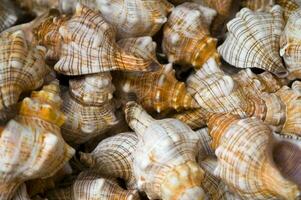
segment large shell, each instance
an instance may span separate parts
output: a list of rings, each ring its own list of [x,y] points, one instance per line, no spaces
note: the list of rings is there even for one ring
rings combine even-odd
[[[271,129],[260,120],[255,118],[239,119],[236,117],[229,115],[220,115],[214,115],[209,118],[208,127],[213,140],[212,144],[215,149],[215,153],[218,159],[218,165],[213,173],[218,177],[219,177],[229,186],[231,190],[239,195],[243,198],[250,199],[277,199],[281,198],[294,199],[301,195],[298,186],[281,175],[280,171],[276,167],[272,157],[273,139]]]
[[[74,182],[70,187],[60,189],[56,189],[47,193],[46,195],[49,200],[60,200],[64,199],[73,200],[138,200],[140,199],[137,191],[133,190],[126,190],[122,189],[119,185],[112,180],[106,179],[101,177],[95,173],[88,171],[80,173]]]
[[[289,77],[290,79],[301,78],[301,9],[300,9],[291,14],[290,16],[281,37],[280,42],[280,54],[283,58],[287,68],[289,72]]]
[[[263,69],[271,72],[278,76],[282,77],[287,75],[287,71],[283,65],[279,52],[279,42],[280,36],[284,27],[284,21],[282,15],[282,10],[280,6],[276,5],[268,12],[256,12],[244,7],[236,16],[236,18],[230,21],[227,26],[229,32],[225,41],[222,45],[218,47],[218,51],[227,62],[236,67],[243,68],[250,68],[254,67]]]
[[[136,96],[137,102],[141,103],[143,107],[149,111],[153,111],[162,112],[167,111],[172,109],[179,110],[195,108],[199,107],[195,100],[191,96],[187,91],[184,83],[177,80],[175,76],[175,72],[171,64],[167,64],[162,69],[155,72],[144,73],[137,75],[131,75],[122,73],[118,74],[114,77],[117,89],[119,92],[119,96],[124,96],[124,93],[130,94],[134,94]]]
[[[111,82],[111,76],[109,72],[99,73],[100,74],[86,75],[85,77],[69,81],[70,89],[63,96],[63,106],[62,110],[67,117],[66,123],[62,126],[62,133],[65,140],[73,144],[81,144],[97,136],[102,134],[118,122],[117,118],[115,115],[115,107],[112,101],[114,87]]]
[[[241,3],[243,7],[246,7],[252,9],[250,10],[259,11],[269,11],[275,3],[274,0],[243,0]]]
[[[45,63],[44,59],[45,53],[45,48],[41,46],[33,46],[25,40],[23,31],[18,31],[11,33],[2,33],[0,37],[0,63],[1,67],[0,72],[0,112],[4,110],[9,108],[18,102],[20,94],[23,92],[32,90],[36,89],[42,85],[44,76],[49,72],[49,70]]]
[[[15,24],[16,20],[17,22],[17,17],[16,12],[12,6],[10,1],[5,0],[1,0],[0,3],[0,32],[1,32]]]
[[[109,176],[115,178],[121,178],[125,180],[128,188],[137,188],[136,184],[136,180],[133,173],[133,152],[135,151],[138,141],[138,139],[135,133],[128,132],[126,133],[121,133],[115,136],[107,138],[100,142],[96,148],[90,153],[81,153],[80,160],[87,166],[96,171],[100,174],[105,176]]]
[[[199,68],[206,62],[208,58],[213,57],[217,57],[216,46],[217,40],[211,37],[210,38],[209,26],[212,19],[215,16],[216,12],[212,9],[201,6],[195,3],[185,3],[176,7],[172,12],[167,22],[164,27],[164,36],[162,46],[163,51],[168,57],[169,62],[173,63],[188,64],[193,66]]]
[[[1,184],[0,188],[0,199],[5,200],[10,199],[17,188],[24,181],[37,178],[45,178],[53,175],[57,171],[71,158],[75,151],[65,143],[60,133],[60,126],[64,123],[65,117],[59,110],[61,100],[59,96],[58,97],[59,89],[57,83],[53,83],[44,87],[41,91],[32,93],[31,98],[25,98],[22,102],[19,115],[15,119],[10,121],[1,132],[0,144],[0,165],[2,166],[0,170],[0,180]]]
[[[62,25],[59,30],[60,34],[62,35],[63,41],[60,60],[56,64],[54,68],[59,72],[68,75],[79,75],[103,72],[114,70],[141,71],[153,70],[150,66],[152,62],[141,57],[137,57],[122,50],[115,42],[115,29],[104,20],[100,12],[94,11],[82,5],[78,4],[76,8],[76,11],[72,18]]]
[[[124,38],[146,36],[153,36],[161,27],[167,20],[166,16],[173,8],[172,4],[165,0],[138,0],[134,1],[128,0],[114,0],[110,1],[106,0],[97,0],[98,8],[106,20],[117,28],[117,34],[118,38]]]
[[[297,9],[301,7],[301,1],[299,0],[275,0],[276,4],[280,5],[284,10],[284,16],[285,20],[287,20],[291,14],[292,13],[297,10]]]
[[[205,172],[199,167],[196,161],[197,149],[200,149],[199,137],[197,133],[193,132],[188,126],[176,119],[171,119],[155,120],[143,110],[141,106],[133,102],[127,104],[125,111],[127,120],[130,126],[138,135],[138,142],[136,150],[133,154],[134,159],[133,164],[133,171],[136,178],[139,190],[145,191],[149,199],[163,199],[167,200],[176,199],[188,199],[193,200],[200,199],[204,199],[205,195],[203,190],[200,185]]]

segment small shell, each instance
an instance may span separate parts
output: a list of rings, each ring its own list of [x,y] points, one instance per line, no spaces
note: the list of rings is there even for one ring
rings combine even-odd
[[[118,38],[125,38],[147,36],[153,36],[161,27],[167,20],[166,16],[173,8],[172,4],[165,0],[151,0],[153,1],[145,0],[138,0],[134,1],[124,0],[113,0],[109,1],[105,0],[97,0],[98,8],[101,12],[104,18],[111,24],[117,28],[117,34]]]
[[[0,3],[0,32],[1,32],[10,27],[16,23],[17,19],[16,11],[13,8],[10,1],[5,0],[1,0]]]
[[[79,4],[76,8],[75,14],[64,25],[60,27],[59,31],[63,39],[63,42],[60,59],[54,66],[55,70],[66,75],[79,75],[110,71],[113,70],[140,71],[146,71],[153,70],[150,65],[150,61],[146,60],[141,57],[137,57],[121,49],[115,42],[115,29],[104,20],[100,12],[95,11]]]
[[[246,7],[254,11],[269,11],[275,3],[274,0],[243,0],[241,4],[242,4],[243,7]]]
[[[185,83],[178,81],[175,76],[175,72],[171,64],[166,65],[160,70],[156,72],[143,73],[140,75],[135,76],[128,75],[123,73],[117,74],[114,78],[116,85],[120,98],[125,95],[124,93],[130,94],[134,93],[136,97],[138,102],[142,104],[143,107],[149,111],[156,111],[159,113],[173,109],[178,110],[188,109],[200,107],[198,105],[188,92],[186,90]]]
[[[220,115],[213,115],[209,118],[208,127],[213,140],[212,144],[215,149],[215,153],[218,159],[218,164],[214,172],[215,175],[223,180],[230,188],[235,193],[246,199],[280,199],[278,198],[294,199],[300,195],[299,187],[281,175],[280,171],[276,167],[272,157],[273,139],[271,129],[260,120],[255,118],[239,119],[236,117],[229,115]]]
[[[163,51],[168,57],[169,62],[174,63],[193,65],[194,67],[199,68],[211,57],[218,57],[216,49],[217,40],[211,37],[209,31],[209,26],[216,13],[214,10],[199,5],[195,3],[185,3],[176,7],[172,12],[167,22],[164,27],[164,36],[162,46]]]
[[[46,178],[51,176],[57,172],[74,154],[74,150],[65,143],[60,133],[60,126],[64,123],[65,117],[59,110],[61,100],[58,94],[59,92],[58,83],[53,83],[44,87],[41,91],[31,93],[31,98],[26,98],[22,101],[19,114],[15,119],[10,121],[1,132],[0,144],[0,165],[2,166],[0,172],[0,180],[1,184],[0,188],[0,199],[5,200],[10,199],[17,188],[23,181],[39,178]]]
[[[203,170],[199,167],[196,161],[197,149],[200,149],[199,135],[191,130],[188,126],[176,119],[171,119],[155,120],[143,110],[141,106],[133,102],[129,102],[126,106],[125,113],[129,126],[137,133],[139,142],[133,155],[133,171],[136,178],[139,190],[146,192],[149,199],[163,199],[167,200],[178,199],[190,199],[190,200],[205,199],[204,190],[200,187],[204,174]]]
[[[31,200],[28,194],[27,195],[26,186],[25,184],[22,184],[18,189],[15,194],[13,198],[11,199],[14,200]]]
[[[12,33],[2,33],[0,36],[0,61],[1,65],[0,76],[0,111],[8,109],[17,103],[22,92],[29,91],[36,89],[42,85],[44,76],[50,71],[44,61],[45,52],[45,48],[41,46],[32,46],[30,43],[26,42],[23,31],[17,31]]]
[[[138,200],[140,199],[137,191],[133,190],[126,190],[122,189],[119,185],[112,180],[106,179],[101,177],[95,173],[88,171],[80,173],[71,187],[60,189],[56,189],[47,193],[46,195],[49,200],[60,200],[64,199],[73,200]]]
[[[110,128],[114,126],[118,121],[115,115],[115,107],[112,101],[114,87],[111,82],[111,77],[110,73],[104,73],[89,75],[82,78],[69,81],[70,89],[63,94],[63,106],[62,110],[67,117],[66,123],[62,127],[62,133],[65,140],[72,144],[81,144],[86,142],[93,138],[105,133]]]
[[[284,17],[285,21],[288,19],[291,14],[292,13],[297,10],[297,9],[301,7],[301,3],[300,0],[275,0],[276,4],[280,5],[284,10]]]
[[[128,132],[126,133],[121,133],[115,136],[102,140],[94,150],[90,153],[80,153],[80,159],[82,163],[101,174],[105,176],[109,176],[115,178],[121,178],[125,180],[128,188],[133,188],[131,189],[137,188],[136,184],[136,180],[133,174],[133,152],[135,151],[138,141],[136,134]]]
[[[227,62],[236,67],[243,68],[248,68],[257,67],[271,72],[280,77],[283,77],[287,75],[287,71],[283,65],[279,52],[279,42],[280,36],[284,27],[284,21],[282,15],[282,10],[280,6],[277,5],[272,8],[270,12],[254,12],[247,8],[243,8],[236,16],[236,18],[230,21],[227,26],[229,32],[225,41],[222,45],[218,47],[218,51]]]
[[[283,58],[287,68],[289,72],[289,78],[292,79],[301,78],[301,9],[298,10],[292,14],[290,16],[280,39],[280,54]]]

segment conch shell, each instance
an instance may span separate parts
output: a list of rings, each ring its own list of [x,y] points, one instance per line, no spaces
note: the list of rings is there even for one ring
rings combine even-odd
[[[289,72],[289,77],[290,79],[301,78],[301,9],[300,9],[291,14],[290,16],[280,39],[280,54],[283,58],[287,68]]]
[[[153,70],[150,61],[127,53],[118,46],[115,41],[115,29],[105,21],[100,12],[95,11],[82,5],[78,4],[74,16],[60,27],[59,32],[63,39],[60,59],[54,66],[55,70],[66,75],[80,75],[103,72],[107,72],[113,70],[140,71],[146,71]]]
[[[109,72],[103,72],[103,73],[88,75],[78,79],[69,80],[69,90],[63,94],[63,105],[62,109],[67,118],[66,122],[62,127],[62,135],[66,141],[72,144],[81,144],[97,136],[102,134],[118,122],[117,118],[115,115],[115,107],[113,102],[112,102],[114,87],[111,81],[111,76]]]
[[[137,181],[138,189],[146,192],[149,199],[162,199],[166,200],[177,199],[188,199],[192,200],[197,199],[204,199],[205,195],[203,190],[200,186],[205,172],[199,167],[195,159],[197,155],[197,150],[200,144],[198,135],[194,132],[185,124],[175,119],[171,119],[155,120],[143,110],[141,106],[133,102],[129,102],[125,108],[126,118],[130,127],[136,132],[139,140],[135,151],[133,154],[133,171]]]
[[[149,111],[157,111],[158,113],[166,111],[173,109],[179,111],[179,110],[195,108],[199,107],[195,100],[191,96],[187,91],[184,83],[177,80],[175,76],[175,72],[171,64],[167,64],[162,69],[155,72],[144,73],[136,75],[133,75],[121,73],[117,74],[114,78],[118,92],[119,92],[119,96],[124,96],[124,93],[130,94],[134,94],[137,100],[143,107]]]
[[[243,0],[241,3],[243,7],[246,7],[254,11],[269,11],[275,3],[274,0]]]
[[[121,38],[125,38],[147,36],[153,36],[157,32],[158,32],[162,25],[167,21],[166,15],[173,10],[173,5],[166,0],[138,0],[134,1],[128,0],[97,0],[97,7],[101,12],[105,20],[117,28],[117,37],[121,39]]]
[[[276,4],[280,5],[284,10],[284,17],[285,21],[287,20],[292,13],[301,7],[301,3],[300,0],[275,0]]]
[[[162,45],[163,52],[167,55],[170,63],[175,63],[192,65],[197,68],[199,68],[211,57],[218,57],[216,48],[217,40],[214,38],[210,37],[209,27],[212,20],[216,14],[216,12],[209,8],[201,6],[195,3],[185,3],[176,7],[172,12],[167,22],[164,27],[164,36],[163,40]]]
[[[53,83],[44,87],[41,91],[31,93],[31,98],[25,98],[21,103],[19,115],[13,120],[9,121],[7,125],[2,129],[0,137],[0,165],[2,166],[0,172],[0,199],[4,200],[11,199],[18,186],[27,180],[38,178],[46,178],[51,176],[57,172],[74,154],[74,150],[65,143],[60,133],[60,126],[65,122],[65,116],[60,112],[59,108],[62,102],[59,96],[59,90],[58,83]]]
[[[1,0],[0,5],[0,32],[1,32],[15,24],[17,20],[17,16],[14,9],[13,8],[10,1],[5,0]]]
[[[227,62],[236,67],[243,68],[250,68],[254,67],[263,69],[271,72],[279,77],[283,77],[287,75],[287,71],[283,65],[279,52],[279,42],[282,31],[284,28],[284,21],[282,15],[282,10],[279,5],[275,5],[269,12],[258,12],[252,11],[248,8],[244,8],[237,14],[235,18],[228,23],[227,26],[229,32],[225,41],[222,45],[218,47],[218,51]]]
[[[10,108],[18,102],[21,93],[26,91],[30,91],[36,89],[42,85],[44,76],[50,71],[45,63],[44,58],[46,52],[44,47],[40,46],[33,46],[25,40],[23,31],[17,31],[12,33],[2,33],[0,36],[0,58],[1,62],[0,85],[0,112],[4,111]]]
[[[212,145],[215,150],[215,153],[218,159],[218,164],[214,172],[215,175],[220,178],[228,185],[230,190],[234,192],[243,198],[250,199],[277,199],[281,198],[286,199],[296,199],[300,194],[298,186],[281,175],[274,162],[272,156],[273,138],[271,129],[260,120],[255,118],[239,119],[232,115],[215,114],[209,117],[208,124],[209,132],[213,139]]]
[[[112,180],[106,179],[101,177],[94,172],[89,171],[85,171],[80,173],[74,182],[70,187],[60,189],[56,189],[47,193],[46,195],[49,200],[59,200],[63,199],[74,200],[94,200],[98,199],[105,200],[140,200],[137,190],[126,190],[122,189],[119,185]]]

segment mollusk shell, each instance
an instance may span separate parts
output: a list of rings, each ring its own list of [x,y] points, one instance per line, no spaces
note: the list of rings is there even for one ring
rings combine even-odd
[[[218,47],[218,51],[227,62],[236,67],[243,68],[250,68],[254,67],[263,69],[271,72],[280,77],[286,76],[287,72],[284,66],[283,66],[281,58],[279,54],[279,40],[284,27],[284,21],[282,15],[282,10],[280,6],[276,5],[268,12],[258,12],[252,11],[248,8],[244,8],[237,14],[235,18],[228,22],[227,27],[229,32],[225,41],[222,45]]]
[[[195,129],[200,128],[206,126],[206,116],[207,112],[205,110],[201,108],[196,108],[198,109],[194,109],[186,110],[169,115],[170,118],[174,118],[179,120],[183,122],[189,126],[190,128]]]
[[[16,3],[22,8],[26,10],[34,13],[38,16],[45,12],[47,12],[48,9],[53,8],[58,8],[60,0],[16,0]]]
[[[301,81],[294,81],[291,87],[293,90],[299,94],[301,94]]]
[[[215,38],[210,37],[209,28],[210,23],[216,14],[214,10],[199,5],[195,3],[185,3],[176,7],[172,12],[167,22],[164,27],[164,36],[162,46],[163,51],[168,57],[169,62],[173,63],[188,64],[192,65],[197,68],[200,68],[211,56],[217,57],[216,47],[217,41]]]
[[[291,14],[292,13],[297,10],[297,9],[301,7],[301,1],[299,0],[275,0],[276,4],[280,5],[283,8],[284,12],[284,19],[287,20]]]
[[[17,17],[15,12],[10,2],[10,1],[5,0],[1,0],[0,5],[0,32],[1,32],[15,24],[16,20],[17,22]]]
[[[287,68],[289,72],[289,78],[292,79],[297,78],[301,78],[301,9],[299,9],[290,15],[290,16],[285,27],[285,29],[283,33],[282,34],[280,41],[280,54],[283,58]]]
[[[243,0],[242,2],[242,6],[245,7],[252,9],[250,10],[259,11],[269,11],[275,3],[274,0]]]

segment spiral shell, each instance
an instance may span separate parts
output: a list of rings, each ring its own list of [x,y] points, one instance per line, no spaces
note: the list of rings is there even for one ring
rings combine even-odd
[[[162,46],[163,51],[168,57],[169,62],[174,63],[193,65],[194,67],[199,68],[211,57],[218,57],[216,49],[217,40],[211,37],[209,31],[209,26],[216,13],[214,10],[199,5],[195,3],[185,3],[176,7],[172,12],[167,22],[164,27],[164,36]]]
[[[65,117],[60,111],[61,100],[58,94],[59,90],[57,83],[53,83],[43,87],[42,91],[32,92],[31,98],[26,98],[22,101],[19,114],[15,119],[10,121],[4,128],[1,133],[0,144],[0,164],[2,167],[0,171],[0,183],[1,181],[0,199],[6,200],[11,198],[14,192],[21,183],[27,180],[38,178],[45,178],[51,176],[59,170],[74,154],[74,150],[65,143],[60,134],[60,126],[64,123]]]
[[[284,28],[284,21],[282,15],[282,10],[280,6],[276,5],[268,12],[256,12],[244,7],[236,16],[236,18],[230,21],[227,26],[229,32],[225,41],[222,45],[218,47],[218,51],[227,62],[236,67],[243,68],[250,68],[254,67],[263,69],[271,72],[279,77],[283,77],[287,75],[287,71],[283,65],[279,52],[279,41],[282,31]]]
[[[289,77],[290,79],[301,78],[301,41],[301,9],[300,9],[291,14],[290,16],[280,39],[280,54],[283,58],[287,68],[289,72]]]
[[[140,199],[137,191],[133,190],[126,190],[122,189],[119,185],[112,180],[106,179],[101,177],[95,173],[90,171],[85,171],[80,173],[74,182],[71,187],[59,189],[56,189],[47,193],[46,195],[49,200],[59,200],[63,199],[78,200],[95,200],[99,199],[104,200],[138,200]]]

